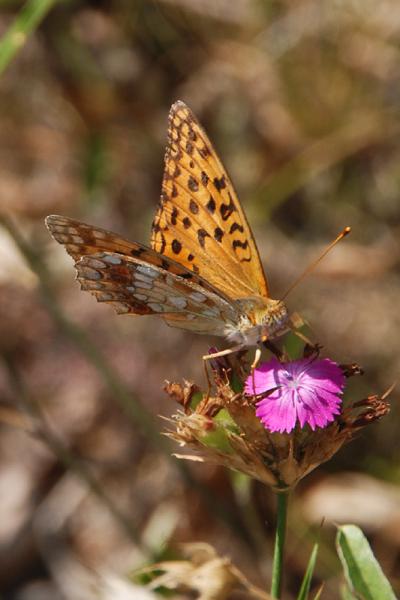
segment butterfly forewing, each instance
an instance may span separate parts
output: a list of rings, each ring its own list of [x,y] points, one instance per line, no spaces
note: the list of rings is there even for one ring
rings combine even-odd
[[[188,107],[183,102],[176,102],[171,109],[169,117],[168,144],[165,159],[165,168],[160,205],[154,220],[152,232],[152,248],[164,255],[173,258],[200,275],[214,286],[232,298],[237,298],[255,295],[268,296],[268,288],[255,241],[229,177],[218,158],[208,137]]]

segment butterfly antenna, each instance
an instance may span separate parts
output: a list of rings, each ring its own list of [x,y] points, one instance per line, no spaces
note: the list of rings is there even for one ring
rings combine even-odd
[[[284,300],[295,287],[312,271],[316,268],[316,267],[330,251],[339,242],[351,232],[351,227],[347,226],[342,231],[328,246],[324,251],[319,257],[319,258],[309,265],[304,271],[294,282],[289,288],[280,300]]]

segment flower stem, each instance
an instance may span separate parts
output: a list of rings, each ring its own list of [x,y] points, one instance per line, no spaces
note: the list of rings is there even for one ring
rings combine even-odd
[[[284,547],[286,530],[287,516],[287,511],[289,492],[281,492],[277,494],[277,520],[275,540],[272,574],[271,593],[271,597],[279,599],[281,594],[281,589],[283,566]]]

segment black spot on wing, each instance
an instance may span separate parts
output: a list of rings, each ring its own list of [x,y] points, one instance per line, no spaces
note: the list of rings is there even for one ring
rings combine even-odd
[[[201,174],[201,181],[204,186],[207,186],[207,184],[209,180],[209,178],[206,172],[204,171],[202,171]]]
[[[239,247],[243,249],[246,249],[248,246],[248,241],[246,240],[243,242],[239,240],[235,240],[232,242],[232,246],[234,250]]]
[[[198,204],[194,201],[191,199],[189,204],[189,208],[192,213],[194,214],[198,214],[199,210]]]
[[[243,226],[239,224],[236,222],[234,222],[231,226],[229,232],[231,234],[232,234],[236,231],[238,231],[241,233],[245,232]]]
[[[248,247],[248,241],[246,240],[243,242],[239,240],[235,240],[232,242],[232,246],[236,253],[236,249],[239,248],[246,250]],[[251,251],[249,255],[249,256],[240,258],[240,262],[250,262],[251,258]]]
[[[179,214],[179,210],[175,207],[174,207],[171,214],[171,223],[172,225],[176,225],[177,223],[177,219]]]
[[[223,175],[219,178],[215,177],[213,181],[214,185],[218,191],[220,191],[225,188],[226,188],[226,184],[225,175]]]
[[[199,229],[197,233],[200,246],[203,248],[205,247],[205,238],[210,236],[207,232],[207,231],[203,229]]]
[[[214,232],[214,237],[216,241],[221,242],[224,234],[223,230],[219,227],[217,227]]]
[[[223,220],[226,221],[236,209],[231,194],[228,192],[230,200],[229,204],[226,204],[222,203],[220,207],[220,213]]]
[[[211,195],[206,205],[207,210],[212,214],[215,214],[216,204],[214,199]]]
[[[165,237],[163,233],[160,233],[161,241],[160,254],[163,254],[165,250],[166,246],[166,241]]]
[[[182,221],[183,224],[185,229],[189,229],[191,226],[191,219],[190,221],[189,217],[184,217],[184,219]]]
[[[134,248],[136,249],[132,249],[130,253],[132,256],[137,258],[140,257],[144,250],[141,248]]]
[[[212,154],[208,146],[206,145],[202,146],[204,147],[198,148],[198,152],[203,159],[205,159]]]
[[[198,191],[199,187],[197,180],[191,175],[190,175],[188,179],[188,186],[191,191],[196,192]]]
[[[175,254],[179,254],[181,252],[182,248],[182,244],[176,239],[175,238],[172,242],[171,246],[173,251]]]

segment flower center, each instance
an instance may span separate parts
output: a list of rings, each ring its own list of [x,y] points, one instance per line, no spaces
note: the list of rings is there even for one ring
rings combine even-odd
[[[286,382],[287,388],[297,390],[300,384],[300,383],[292,374],[288,373],[286,375]]]

